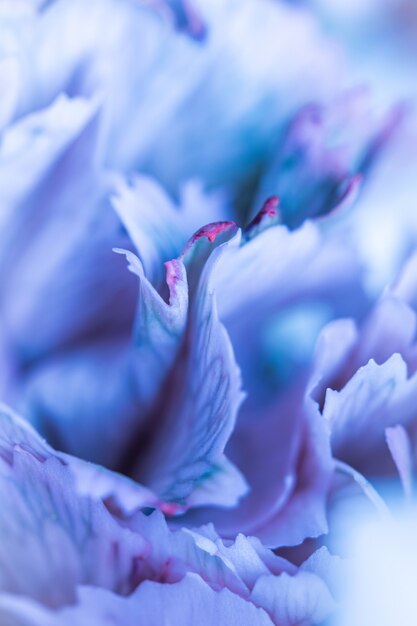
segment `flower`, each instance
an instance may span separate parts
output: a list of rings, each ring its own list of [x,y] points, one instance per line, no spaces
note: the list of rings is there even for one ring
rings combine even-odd
[[[0,392],[0,491],[6,505],[0,513],[0,622],[21,625],[174,623],[320,624],[334,613],[347,570],[327,547],[343,552],[335,540],[337,510],[354,511],[346,486],[353,484],[379,512],[387,508],[374,486],[387,475],[412,501],[415,463],[415,255],[395,283],[390,279],[416,243],[413,214],[402,208],[399,220],[386,211],[379,224],[393,225],[382,255],[375,237],[375,199],[402,184],[414,188],[407,168],[413,117],[399,90],[368,68],[376,93],[357,85],[358,72],[348,27],[338,43],[331,34],[342,28],[336,19],[323,28],[326,10],[271,0],[182,0],[91,0],[87,15],[82,0],[0,3],[0,82],[6,95],[0,109]],[[393,27],[386,16],[373,35]],[[379,285],[388,278],[391,286],[375,299]]]
[[[81,54],[85,66],[74,82],[74,60],[52,71],[54,61],[48,54],[48,37],[57,31],[48,27],[49,21],[60,23],[59,11],[74,11],[74,20],[78,14],[75,4],[70,10],[58,3],[27,24],[18,20],[16,29],[28,28],[30,41],[45,30],[46,36],[34,54],[46,54],[52,65],[45,68],[33,60],[33,73],[46,81],[43,103],[34,101],[41,92],[25,94],[32,108],[44,105],[63,87],[71,97],[59,96],[48,107],[21,118],[24,109],[5,133],[17,159],[31,159],[37,153],[38,169],[21,191],[22,197],[8,199],[10,208],[4,219],[10,248],[3,246],[3,268],[9,273],[3,310],[7,332],[4,340],[8,364],[5,398],[20,409],[56,447],[135,477],[165,502],[176,502],[175,513],[199,505],[233,506],[248,490],[244,473],[268,495],[262,507],[258,500],[255,509],[251,497],[242,504],[246,512],[227,522],[229,535],[245,528],[261,534],[272,514],[282,517],[281,510],[296,489],[298,456],[306,445],[301,432],[316,428],[296,401],[294,410],[302,415],[293,428],[291,453],[277,468],[280,479],[271,494],[264,473],[270,471],[269,465],[260,473],[251,468],[252,451],[241,452],[251,442],[258,447],[265,444],[266,426],[258,443],[253,435],[254,419],[236,436],[244,439],[237,447],[231,439],[232,455],[239,461],[240,473],[224,455],[241,402],[240,382],[229,340],[215,314],[207,275],[211,269],[194,268],[193,253],[184,256],[181,250],[195,229],[214,219],[231,220],[230,201],[200,196],[179,212],[151,180],[140,178],[132,190],[104,166],[115,152],[109,149],[109,137],[118,134],[101,121],[108,117],[109,90],[115,91],[115,74],[98,74],[102,54],[101,48],[88,55],[80,44],[73,53]],[[278,293],[286,289],[286,264],[280,276],[270,276],[268,267],[282,263],[286,247],[294,259],[292,269],[313,257],[320,246],[320,234],[309,226],[292,237],[282,225],[263,233],[263,219],[256,238],[252,229],[241,247],[236,238],[229,247],[237,252],[228,254],[224,246],[217,256],[220,269],[215,279],[221,318],[230,332],[256,297],[260,315],[264,307],[276,311],[290,298],[302,298],[304,288],[312,293],[333,283],[335,277],[320,276],[321,263],[339,267],[335,288],[354,281],[355,268],[345,257],[351,253],[337,250],[331,242],[292,293],[270,300],[270,291],[278,286]],[[179,415],[186,429],[208,403],[207,424],[211,423],[217,436],[201,461],[201,441],[187,441],[191,457],[182,460],[184,433],[176,432],[178,443],[172,444],[170,431]],[[320,453],[313,444],[312,459],[320,458],[311,495],[309,485],[303,486],[314,507],[323,510],[327,481],[324,478],[330,472],[328,449],[322,435],[317,434]],[[135,28],[144,28],[149,21],[163,28],[153,12],[127,4],[118,12],[119,25],[113,24],[115,38],[128,19]],[[111,250],[112,247],[130,249],[130,268],[140,277],[139,307],[131,341],[137,287]],[[262,11],[281,12],[295,29],[312,29],[308,16],[266,3]],[[320,534],[325,527],[323,512],[312,516],[315,523],[310,522],[286,540],[300,542],[308,533]],[[134,249],[121,227],[107,197],[114,187],[119,191],[114,205],[139,254],[143,266],[131,254]],[[278,409],[268,405],[259,407],[273,431],[280,428]],[[184,45],[199,57],[195,43],[169,35],[180,56]],[[65,246],[56,244],[63,220],[71,220]],[[212,362],[225,361],[223,370],[216,372],[223,386],[208,376]],[[168,262],[168,286],[171,299],[167,306],[162,278],[163,263]],[[134,61],[131,55],[116,57],[116,65],[127,67]],[[28,241],[24,257],[14,260],[19,241]],[[208,313],[212,316],[206,339],[199,328]],[[256,128],[259,103],[247,100]],[[231,339],[234,350],[241,350],[243,329]],[[188,487],[178,490],[179,471],[186,471]],[[97,5],[97,19],[107,19],[107,5]],[[253,379],[254,399],[261,377],[246,375],[247,384]],[[36,232],[31,224],[42,202],[43,221],[36,217]],[[238,359],[253,362],[257,348]],[[200,345],[208,345],[207,360],[200,359]],[[85,46],[91,46],[93,33],[85,29]],[[220,46],[212,16],[213,46]],[[54,305],[44,314],[45,293]],[[194,284],[186,285],[186,274],[195,274]],[[101,94],[94,95],[94,82],[99,80]],[[271,545],[279,541],[275,531],[268,539]],[[237,129],[244,135],[245,113]],[[135,163],[138,164],[141,147],[135,146]],[[127,114],[118,109],[117,125]],[[285,247],[278,259],[275,253],[277,245]],[[48,263],[44,262],[44,246],[49,247]],[[234,300],[227,296],[234,281]],[[204,48],[201,53],[210,59],[213,53]],[[261,89],[260,97],[269,100],[272,97]],[[155,428],[155,414],[164,426]],[[161,398],[170,395],[163,408]],[[267,312],[256,323],[262,324]]]

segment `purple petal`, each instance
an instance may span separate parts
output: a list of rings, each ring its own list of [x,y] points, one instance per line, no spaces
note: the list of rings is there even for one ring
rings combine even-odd
[[[136,176],[131,186],[120,180],[116,185],[116,194],[113,199],[113,205],[121,220],[125,226],[135,246],[146,276],[158,289],[163,280],[163,262],[178,256],[193,233],[203,224],[222,219],[225,211],[224,203],[218,194],[206,195],[197,183],[190,182],[182,187],[179,205],[175,205],[160,185],[150,177]]]
[[[331,432],[332,445],[335,455],[362,471],[373,472],[387,471],[391,466],[384,440],[385,428],[398,424],[398,417],[401,416],[401,423],[406,426],[415,415],[414,403],[417,387],[417,377],[407,378],[406,364],[399,354],[395,354],[380,366],[371,359],[367,365],[360,368],[340,391],[327,389],[322,416],[328,421]]]
[[[412,496],[413,486],[413,464],[411,444],[410,439],[406,430],[402,425],[397,425],[386,429],[385,433],[387,444],[399,474],[406,499],[410,500]]]
[[[371,114],[368,93],[361,88],[343,95],[327,108],[316,105],[307,105],[295,116],[277,147],[274,157],[261,182],[256,203],[259,207],[264,197],[273,194],[280,195],[283,221],[293,227],[300,225],[305,219],[323,216],[341,208],[355,200],[361,179],[386,143],[399,121],[399,116],[390,113],[385,120],[375,122]]]
[[[226,623],[231,626],[248,625],[270,626],[274,624],[265,612],[225,589],[214,591],[196,574],[189,574],[179,582],[168,585],[161,583],[146,581],[140,585],[136,591],[126,599],[107,591],[85,586],[79,589],[78,601],[76,605],[53,613],[41,610],[38,606],[26,601],[17,601],[11,596],[0,596],[0,616],[6,624],[21,624],[25,626],[69,626],[75,623],[79,626],[88,626],[101,623],[111,618],[113,622],[125,626],[137,626],[141,624],[148,626],[156,626],[173,623],[183,626],[197,622],[203,626],[211,626],[217,623]]]
[[[4,405],[0,405],[0,455],[9,463],[15,446],[27,448],[34,457],[42,460],[55,459],[70,469],[71,478],[74,482],[74,487],[78,494],[100,501],[108,501],[114,504],[116,508],[129,514],[139,508],[148,507],[164,508],[164,504],[149,490],[128,478],[73,456],[54,451],[33,429],[26,421],[20,418]]]
[[[235,229],[229,222],[202,228],[191,241],[182,257],[167,263],[167,281],[171,298],[167,304],[145,277],[140,260],[131,253],[127,253],[131,270],[138,276],[140,283],[140,296],[132,347],[114,344],[93,344],[91,348],[70,352],[35,372],[26,390],[26,406],[32,420],[64,450],[121,470],[126,474],[135,476],[158,492],[161,498],[179,501],[184,505],[193,491],[189,505],[216,500],[219,504],[231,506],[246,489],[246,484],[239,472],[224,458],[223,451],[231,432],[242,397],[239,374],[227,335],[217,316],[211,278],[212,269],[226,249],[222,246],[212,252],[212,243],[217,236],[227,240]],[[158,411],[156,402],[163,402]],[[206,358],[200,357],[202,348]]]
[[[188,514],[187,523],[202,523],[211,519],[223,536],[232,537],[239,531],[255,535],[267,545],[274,547],[301,543],[307,537],[315,537],[327,532],[326,503],[330,479],[333,470],[327,428],[316,407],[311,405],[302,408],[289,397],[287,404],[282,401],[260,415],[257,422],[246,421],[238,427],[228,448],[229,454],[238,467],[242,468],[251,488],[249,492],[234,509],[227,511],[212,508],[197,510]],[[275,480],[270,480],[271,474]]]
[[[57,455],[50,454],[47,446],[25,423],[3,411],[0,417],[0,488],[3,505],[0,514],[0,523],[2,540],[0,546],[0,583],[2,590],[32,597],[49,606],[54,607],[75,601],[76,589],[79,584],[89,584],[110,589],[122,594],[130,593],[136,583],[135,574],[135,563],[145,557],[148,551],[148,543],[142,536],[133,534],[116,523],[101,501],[78,495],[70,466]]]
[[[268,228],[239,248],[231,250],[218,267],[215,277],[218,293],[220,315],[226,322],[257,301],[256,314],[262,317],[266,312],[274,311],[297,298],[306,298],[320,294],[323,289],[330,290],[348,289],[358,279],[359,267],[352,249],[345,245],[341,246],[337,237],[326,239],[318,227],[310,221],[297,230],[291,233],[286,226],[278,225]]]
[[[296,626],[300,624],[319,625],[335,610],[335,603],[325,583],[319,576],[307,571],[300,570],[293,576],[284,573],[277,577],[263,576],[258,579],[251,596],[254,603],[264,608],[278,626]]]
[[[240,376],[226,331],[218,320],[211,276],[214,267],[229,246],[238,245],[236,237],[212,251],[212,243],[230,239],[235,229],[231,223],[224,222],[207,226],[197,232],[186,247],[182,258],[175,263],[173,279],[175,283],[178,269],[186,265],[190,300],[186,330],[171,375],[167,378],[162,396],[163,403],[158,414],[158,434],[148,444],[145,456],[139,459],[138,470],[143,482],[152,486],[162,497],[185,502],[197,485],[213,479],[217,481],[217,474],[231,465],[224,463],[223,452],[233,428],[239,406],[243,396],[240,387]],[[228,483],[234,487],[227,498],[229,504],[235,503],[245,485],[241,478]]]
[[[8,339],[20,361],[26,365],[45,354],[86,336],[110,329],[114,333],[121,333],[124,325],[132,319],[134,310],[134,284],[123,270],[123,266],[111,251],[111,246],[127,242],[120,234],[117,220],[102,199],[107,185],[106,179],[97,166],[97,147],[98,117],[97,104],[86,100],[61,97],[47,109],[32,114],[8,129],[3,140],[0,155],[0,175],[2,191],[2,230],[1,269],[2,322],[7,331]],[[124,306],[114,307],[114,301],[120,296]],[[87,208],[84,201],[87,195],[90,201]],[[93,290],[96,298],[90,298]]]

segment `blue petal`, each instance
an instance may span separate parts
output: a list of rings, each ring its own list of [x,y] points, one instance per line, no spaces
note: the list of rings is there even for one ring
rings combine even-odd
[[[76,589],[79,584],[89,584],[106,588],[122,594],[129,593],[136,583],[134,566],[136,561],[148,554],[148,543],[142,536],[133,534],[116,523],[100,500],[78,494],[71,467],[64,458],[54,454],[27,424],[3,409],[0,416],[0,488],[3,505],[0,514],[1,541],[0,546],[0,585],[3,590],[32,597],[49,606],[54,607],[74,602],[76,597]]]
[[[171,298],[167,304],[145,276],[139,258],[127,252],[131,270],[139,277],[140,295],[132,346],[109,342],[66,353],[35,371],[26,389],[26,413],[60,448],[136,477],[157,492],[162,499],[175,501],[185,506],[214,500],[223,505],[232,505],[246,490],[246,484],[239,472],[224,458],[223,451],[232,431],[241,400],[240,377],[226,332],[218,319],[211,277],[214,266],[230,245],[239,245],[237,240],[213,250],[214,231],[218,227],[220,239],[227,240],[235,229],[228,222],[203,229],[194,237],[183,256],[167,263],[167,281]]]
[[[273,623],[266,612],[225,589],[214,591],[196,574],[188,574],[182,581],[168,585],[161,583],[146,581],[128,598],[122,598],[109,592],[89,587],[80,588],[77,605],[54,613],[44,611],[28,602],[15,602],[11,596],[0,597],[0,615],[7,625],[10,623],[28,626],[69,626],[75,623],[79,626],[87,626],[104,623],[110,618],[112,622],[125,626],[157,626],[174,623],[180,626],[186,626],[197,622],[203,626],[211,626],[216,623],[223,623],[233,626],[251,626],[255,624],[262,626],[272,626]]]
[[[85,96],[101,93],[106,124],[103,140],[108,164],[128,172],[139,168],[154,175],[171,189],[176,189],[180,181],[199,176],[212,186],[242,184],[268,157],[282,128],[282,121],[312,97],[320,99],[333,92],[340,81],[340,58],[336,47],[321,34],[319,26],[307,11],[276,2],[255,3],[251,1],[203,2],[201,12],[210,34],[202,46],[175,31],[157,8],[170,5],[178,25],[201,35],[201,20],[196,19],[190,0],[155,0],[149,3],[89,0],[90,20],[85,20],[85,6],[83,0],[74,0],[70,3],[60,0],[53,3],[22,28],[10,28],[7,33],[18,52],[22,90],[19,98],[18,115],[47,106],[60,92]],[[245,54],[241,54],[241,41],[245,41]],[[69,33],[77,32],[76,45]],[[286,63],[291,56],[291,72]]]
[[[154,285],[159,286],[162,282],[163,262],[178,256],[188,240],[201,225],[224,219],[226,211],[223,199],[217,194],[205,194],[198,183],[190,182],[182,187],[178,206],[176,206],[163,189],[152,178],[144,176],[136,176],[133,183],[129,185],[123,181],[118,181],[113,202],[116,211],[125,226],[142,262],[145,274]]]
[[[127,280],[123,265],[111,251],[111,246],[126,243],[126,238],[120,235],[120,227],[111,209],[102,200],[107,184],[106,179],[97,166],[97,145],[98,119],[97,104],[86,100],[61,97],[47,109],[31,115],[11,127],[4,135],[0,153],[0,170],[2,211],[1,220],[2,235],[1,260],[1,315],[4,329],[20,363],[26,365],[48,353],[92,333],[111,328],[115,334],[134,316],[134,283]],[[123,306],[115,307],[113,300],[122,297]]]
[[[320,624],[331,615],[335,608],[335,602],[326,585],[320,577],[310,572],[300,569],[293,577],[285,573],[278,577],[263,576],[258,579],[251,596],[254,602],[265,609],[275,622],[281,626],[297,626],[301,624],[308,624],[312,626]]]
[[[386,429],[385,433],[387,444],[399,474],[406,499],[411,500],[413,489],[413,463],[412,447],[409,435],[403,426],[397,425]]]
[[[327,389],[322,416],[328,421],[331,432],[332,447],[336,456],[360,469],[372,474],[381,470],[390,461],[385,444],[385,429],[398,423],[399,416],[403,425],[407,425],[414,417],[414,400],[417,390],[417,376],[407,379],[407,366],[399,354],[395,354],[380,366],[372,360],[358,370],[340,391]]]
[[[189,285],[189,306],[186,330],[171,374],[167,378],[161,398],[162,402],[157,416],[158,434],[149,442],[144,458],[139,459],[138,470],[143,482],[149,485],[165,498],[185,502],[195,488],[201,483],[214,479],[231,464],[224,464],[223,451],[233,429],[238,409],[243,397],[240,387],[240,376],[226,331],[218,319],[211,277],[213,269],[222,255],[229,246],[238,244],[236,237],[213,251],[211,244],[218,236],[217,245],[230,237],[234,229],[230,223],[225,222],[204,227],[192,238],[183,255],[169,269],[168,275],[175,285],[185,266]],[[234,503],[241,494],[245,483],[241,480],[229,482],[234,488],[229,497],[229,503]]]

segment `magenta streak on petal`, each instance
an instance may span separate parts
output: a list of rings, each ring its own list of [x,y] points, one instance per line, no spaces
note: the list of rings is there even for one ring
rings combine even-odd
[[[173,260],[165,263],[166,271],[166,279],[167,283],[170,288],[175,288],[176,283],[180,280],[180,276],[179,272],[178,263],[176,260]]]
[[[172,299],[175,297],[177,284],[180,281],[184,279],[184,272],[182,262],[176,259],[172,259],[174,260],[169,261],[164,264],[166,268],[166,282],[168,286],[170,294],[170,298]]]
[[[231,226],[234,226],[234,222],[228,221],[223,222],[218,222],[206,225],[201,228],[195,233],[191,239],[191,243],[193,243],[202,237],[206,237],[211,243],[215,241],[217,235],[226,230]]]
[[[169,290],[169,304],[174,307],[181,306],[181,300],[183,299],[184,295],[185,286],[187,282],[186,271],[183,263],[181,257],[180,258],[165,262],[166,274],[166,284]]]
[[[222,233],[228,229],[236,226],[235,222],[231,221],[223,221],[221,222],[215,222],[204,226],[197,231],[189,240],[184,248],[182,253],[179,258],[182,258],[195,243],[202,238],[205,237],[209,240],[210,244],[214,242],[218,235]]]
[[[274,218],[279,215],[278,208],[280,201],[277,195],[273,195],[266,200],[263,205],[261,209],[250,223],[246,229],[249,230],[254,227],[258,225],[266,218]]]
[[[279,209],[280,200],[278,196],[274,195],[267,198],[267,199],[263,204],[261,209],[255,216],[246,228],[244,232],[244,236],[247,240],[258,235],[263,231],[281,222],[281,215]]]
[[[167,502],[161,501],[159,504],[158,508],[166,515],[171,517],[182,514],[185,512],[186,508],[182,505],[172,502]]]

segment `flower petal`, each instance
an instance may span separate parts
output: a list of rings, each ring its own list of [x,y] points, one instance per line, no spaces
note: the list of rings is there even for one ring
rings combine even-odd
[[[126,599],[106,591],[90,587],[80,587],[78,602],[74,607],[65,608],[53,613],[44,611],[28,602],[18,602],[11,596],[0,596],[0,616],[7,624],[19,624],[19,626],[69,626],[75,623],[79,626],[89,626],[101,623],[109,619],[121,626],[157,626],[174,623],[180,626],[187,626],[197,621],[203,626],[211,626],[216,623],[223,623],[233,626],[247,625],[272,626],[273,623],[265,612],[225,589],[215,592],[196,574],[188,574],[182,581],[170,585],[147,581],[141,584],[137,590]]]
[[[159,423],[158,436],[149,442],[145,454],[140,460],[138,470],[143,482],[153,487],[163,498],[186,502],[193,490],[201,483],[212,479],[217,480],[217,473],[232,466],[224,464],[223,452],[233,428],[239,406],[243,396],[240,387],[240,376],[226,331],[218,319],[211,277],[214,267],[226,249],[239,243],[236,237],[228,241],[235,230],[233,224],[226,222],[207,226],[197,232],[186,247],[182,258],[174,263],[174,282],[179,268],[186,266],[190,301],[186,329],[172,373],[166,380],[157,419]],[[232,481],[238,492],[230,499],[233,504],[242,493],[243,481]],[[218,247],[212,252],[212,244],[215,240]],[[223,245],[218,245],[222,240],[228,242]]]
[[[256,315],[265,316],[266,312],[274,311],[297,298],[307,298],[321,293],[324,288],[328,292],[352,288],[360,272],[353,249],[339,241],[338,237],[326,237],[317,225],[307,221],[301,228],[291,233],[286,226],[278,225],[272,226],[247,242],[238,249],[232,250],[219,265],[215,275],[216,286],[219,296],[219,314],[226,322],[238,315],[255,301],[257,302]]]
[[[190,182],[182,187],[178,207],[174,204],[165,191],[151,178],[143,175],[136,176],[131,186],[120,179],[116,185],[116,192],[113,198],[113,206],[127,230],[143,265],[145,275],[155,287],[159,287],[163,279],[163,262],[178,256],[188,240],[201,225],[222,219],[225,211],[224,203],[218,194],[207,195],[196,182]]]
[[[70,465],[62,458],[49,452],[48,446],[22,421],[3,410],[0,416],[0,489],[3,505],[0,512],[0,525],[2,540],[0,544],[0,586],[2,590],[32,597],[49,606],[54,607],[74,602],[77,584],[90,584],[113,590],[118,593],[129,593],[136,583],[134,564],[148,553],[148,543],[142,536],[125,529],[118,525],[100,500],[78,495]]]
[[[82,99],[71,99],[61,96],[48,108],[26,117],[7,130],[4,136],[0,153],[0,177],[2,192],[2,211],[0,219],[2,232],[1,260],[1,317],[9,342],[25,366],[49,352],[88,335],[110,327],[115,334],[134,316],[134,282],[130,283],[122,264],[111,251],[112,246],[126,242],[111,208],[101,201],[107,185],[105,176],[97,166],[97,148],[98,116],[97,103]],[[120,296],[123,306],[115,307],[114,300]],[[87,207],[84,200],[87,195],[89,199]],[[93,290],[97,297],[90,298]]]
[[[0,454],[6,461],[12,457],[12,451],[16,446],[28,448],[35,457],[44,460],[52,458],[70,468],[75,490],[82,496],[90,497],[94,500],[111,502],[119,510],[129,514],[139,508],[148,507],[163,507],[163,503],[149,490],[126,477],[78,458],[56,451],[48,445],[28,423],[17,416],[7,406],[0,404]]]
[[[323,415],[328,422],[331,432],[332,447],[336,456],[368,475],[392,466],[385,443],[385,428],[398,424],[398,417],[401,416],[401,423],[405,426],[415,417],[414,400],[417,389],[417,379],[415,375],[408,379],[406,363],[399,354],[395,354],[379,366],[371,359],[368,364],[360,368],[340,391],[327,389],[323,410]]]
[[[182,256],[167,263],[167,281],[171,298],[167,304],[145,276],[142,265],[136,256],[127,252],[129,267],[139,277],[140,295],[132,347],[109,343],[68,353],[35,372],[26,392],[26,411],[42,431],[49,434],[60,449],[101,463],[135,477],[158,493],[161,498],[186,504],[191,492],[196,492],[188,504],[216,499],[223,505],[233,505],[246,489],[246,484],[239,472],[224,458],[223,451],[231,433],[242,396],[239,373],[226,332],[218,319],[211,275],[218,260],[230,245],[239,245],[237,238],[213,250],[214,239],[227,241],[236,230],[233,224],[226,222],[206,226],[193,237]],[[214,485],[220,484],[224,489],[216,491]]]
[[[385,434],[388,447],[395,463],[400,477],[406,499],[410,500],[412,496],[413,486],[413,464],[411,443],[407,432],[402,425],[397,425],[386,429]]]
[[[299,225],[307,218],[316,218],[328,214],[355,200],[361,180],[392,134],[401,118],[399,113],[390,113],[384,120],[376,122],[371,112],[368,92],[363,89],[357,89],[343,94],[329,106],[307,105],[293,118],[278,145],[274,156],[261,182],[255,207],[259,209],[265,197],[276,193],[280,196],[283,221],[293,228]]]
[[[252,593],[252,600],[267,611],[277,625],[281,626],[296,626],[300,624],[317,625],[322,623],[335,610],[335,602],[323,580],[318,576],[310,572],[301,569],[293,576],[284,573],[277,577],[264,576],[259,578]]]

